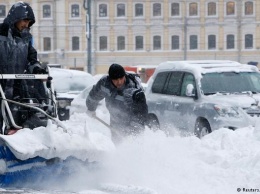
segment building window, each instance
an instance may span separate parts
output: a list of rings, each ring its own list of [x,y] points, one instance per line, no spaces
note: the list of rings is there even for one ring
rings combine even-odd
[[[125,37],[123,36],[118,36],[117,39],[117,50],[125,50]]]
[[[107,5],[105,4],[100,4],[99,7],[99,17],[107,17]]]
[[[226,15],[235,15],[235,3],[233,2],[227,2],[226,7]]]
[[[197,35],[191,35],[190,38],[190,50],[194,50],[198,49],[198,40]]]
[[[125,4],[117,4],[117,17],[125,17]]]
[[[230,34],[228,35],[227,36],[227,40],[226,44],[228,45],[226,45],[227,49],[234,49],[235,47],[235,40],[234,35]]]
[[[159,3],[154,3],[153,6],[153,15],[154,17],[159,16],[161,16],[161,4]]]
[[[144,12],[143,14],[143,4],[137,3],[139,4],[135,4],[135,16],[138,17],[143,16]]]
[[[72,36],[72,50],[74,51],[79,50],[79,37],[74,36],[73,38]]]
[[[216,49],[216,36],[214,35],[209,35],[208,38],[208,49],[211,50]]]
[[[198,14],[198,4],[196,3],[190,3],[189,6],[189,16],[197,16]]]
[[[180,7],[179,3],[172,3],[171,6],[171,16],[179,16],[180,14]]]
[[[159,36],[154,36],[153,39],[153,50],[160,50],[161,48],[161,37]]]
[[[216,14],[216,3],[215,2],[211,2],[209,3],[208,4],[208,16],[215,16]]]
[[[171,46],[172,50],[178,50],[180,45],[179,44],[179,36],[174,35],[173,37],[172,35],[171,42]]]
[[[49,5],[43,5],[43,18],[51,18],[51,6]]]
[[[136,36],[135,40],[136,50],[143,50],[144,49],[143,45],[144,47],[143,36]]]
[[[71,5],[71,17],[79,17],[79,5],[78,4],[75,4]]]
[[[51,38],[49,37],[44,37],[43,40],[43,51],[50,51],[51,49]]]
[[[108,44],[107,39],[107,37],[106,36],[102,36],[99,38],[100,40],[99,39],[100,43],[99,47],[101,51],[106,51],[107,49]]]
[[[253,2],[249,1],[245,2],[245,15],[253,15]]]
[[[251,34],[246,34],[245,37],[245,49],[252,49],[253,47],[253,35]]]
[[[4,5],[0,5],[0,18],[2,18],[6,16],[6,6]]]

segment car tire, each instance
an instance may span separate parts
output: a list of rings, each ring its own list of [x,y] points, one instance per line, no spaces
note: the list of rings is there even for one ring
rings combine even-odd
[[[201,138],[206,135],[210,133],[211,133],[211,128],[209,122],[206,120],[199,120],[196,122],[195,129],[195,135],[199,138]]]
[[[158,120],[156,116],[154,115],[148,115],[148,127],[153,131],[161,130],[160,129],[160,125]]]

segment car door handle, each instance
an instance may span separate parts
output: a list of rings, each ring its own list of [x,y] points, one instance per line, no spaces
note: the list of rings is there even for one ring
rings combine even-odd
[[[161,105],[161,102],[156,102],[156,105]]]

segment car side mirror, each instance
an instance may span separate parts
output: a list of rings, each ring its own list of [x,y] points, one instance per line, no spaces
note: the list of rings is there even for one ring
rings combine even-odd
[[[195,97],[194,88],[193,84],[188,84],[186,88],[186,96],[191,97]]]

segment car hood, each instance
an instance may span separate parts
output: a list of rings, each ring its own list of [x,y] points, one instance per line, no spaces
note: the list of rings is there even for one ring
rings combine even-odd
[[[240,93],[236,94],[218,94],[207,96],[205,96],[207,99],[208,100],[215,104],[223,104],[234,106],[238,106],[244,108],[248,108],[254,106],[260,106],[260,94],[244,93]]]

